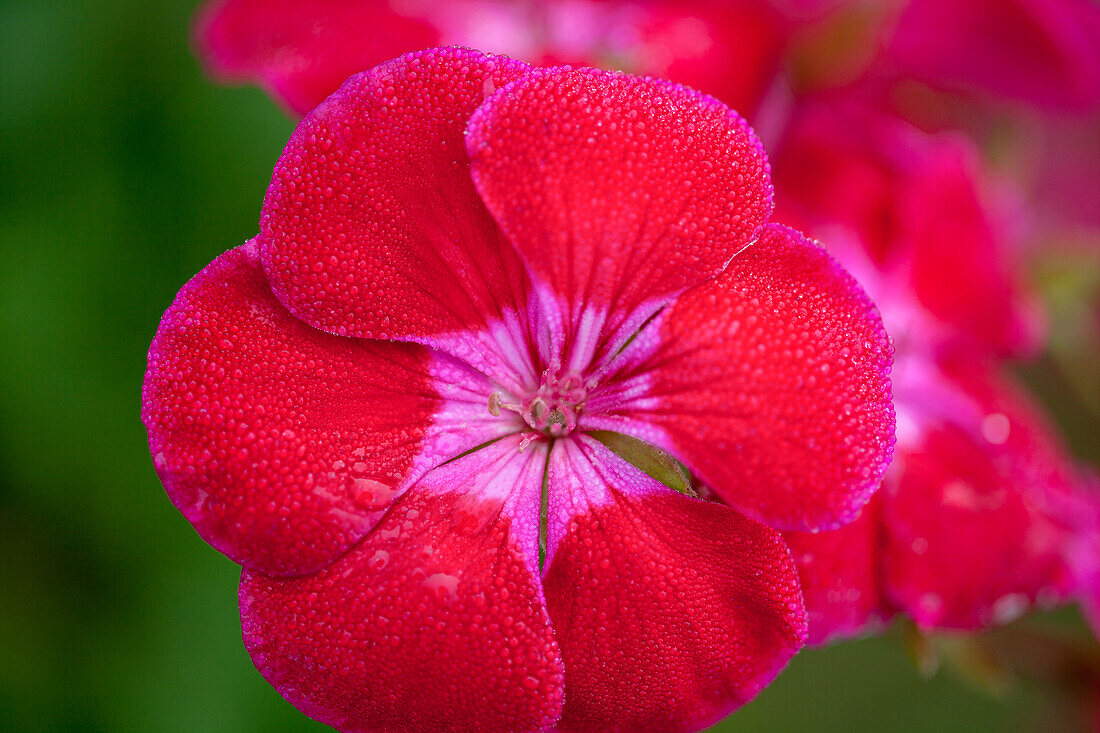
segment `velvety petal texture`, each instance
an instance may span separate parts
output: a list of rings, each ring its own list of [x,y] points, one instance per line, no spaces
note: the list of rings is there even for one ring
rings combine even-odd
[[[525,64],[464,49],[435,49],[405,56],[354,77],[298,125],[278,163],[262,210],[260,243],[264,264],[277,297],[297,316],[319,329],[346,336],[403,339],[447,347],[454,341],[444,336],[483,329],[487,321],[526,312],[527,276],[511,245],[506,241],[472,185],[463,137],[467,119],[491,91],[525,72]],[[466,347],[461,356],[475,362],[482,350]]]
[[[471,118],[466,141],[472,163],[472,177],[487,206],[529,266],[535,281],[565,305],[560,339],[578,351],[563,358],[577,367],[586,367],[590,354],[609,357],[641,323],[674,296],[718,272],[730,258],[754,239],[771,211],[771,188],[765,152],[751,129],[736,113],[709,97],[666,82],[589,69],[559,68],[535,71],[490,98]]]
[[[549,550],[544,582],[549,610],[564,662],[567,691],[560,729],[574,731],[631,730],[696,730],[711,724],[756,695],[777,674],[805,641],[805,617],[794,564],[778,533],[723,506],[679,494],[642,473],[593,439],[581,437],[555,446],[549,464],[550,503]]]
[[[319,570],[364,535],[415,477],[445,459],[503,433],[501,425],[488,422],[481,396],[489,385],[483,376],[458,362],[416,346],[338,338],[316,330],[292,317],[272,295],[253,242],[223,254],[185,286],[165,315],[150,350],[143,394],[143,414],[156,469],[174,503],[206,540],[240,564],[272,574],[297,574]],[[470,404],[469,390],[479,396]]]
[[[592,406],[594,425],[631,434],[673,453],[729,505],[773,526],[802,530],[832,528],[852,520],[877,488],[890,458],[894,420],[889,384],[890,346],[877,312],[858,285],[820,247],[791,229],[770,224],[757,242],[736,256],[722,275],[682,296],[641,333],[624,356],[629,369],[612,377],[616,386]]]
[[[408,492],[370,535],[350,553],[319,573],[300,579],[277,579],[246,571],[242,576],[240,595],[245,644],[264,677],[301,711],[342,731],[475,730],[541,731],[550,728],[559,716],[563,698],[562,662],[531,561],[537,562],[538,499],[546,457],[545,443],[520,454],[514,437],[434,470]],[[534,507],[535,517],[524,516],[522,507]]]

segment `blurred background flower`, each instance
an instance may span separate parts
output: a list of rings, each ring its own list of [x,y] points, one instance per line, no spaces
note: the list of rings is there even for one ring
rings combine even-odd
[[[1040,502],[1044,521],[1088,523],[1097,483],[1074,479],[1069,498],[1029,489],[1100,462],[1100,12],[1093,0],[1007,0],[967,3],[932,0],[740,0],[726,4],[640,0],[308,2],[224,0],[199,11],[193,37],[207,69],[218,78],[255,81],[297,117],[352,73],[403,51],[440,42],[468,44],[540,62],[590,63],[671,77],[716,95],[748,116],[764,137],[775,167],[778,206],[832,248],[860,252],[871,275],[893,277],[882,298],[884,311],[901,300],[897,347],[933,365],[964,346],[987,371],[912,384],[913,414],[929,411],[928,384],[959,383],[981,404],[1019,394],[1027,406],[1020,431],[1006,407],[989,410],[968,438],[915,440],[912,461],[928,478],[956,465],[1021,493],[1023,522]],[[181,284],[221,252],[255,235],[257,205],[294,123],[258,90],[220,88],[204,77],[188,43],[195,1],[9,0],[0,11],[0,451],[0,551],[4,555],[0,627],[0,730],[322,730],[291,707],[253,671],[237,631],[236,566],[207,547],[176,515],[156,479],[137,411],[147,348],[161,314]],[[717,727],[722,730],[1095,730],[1100,712],[1100,655],[1087,622],[1072,604],[979,634],[929,633],[904,620],[884,624],[906,593],[894,593],[888,607],[841,584],[837,623],[855,634],[872,615],[885,635],[805,651],[757,700]],[[996,587],[989,600],[1022,596],[973,626],[1008,619],[1035,602],[1076,595],[1100,587],[1100,527],[1092,534],[1077,530],[1037,573],[1056,575],[1057,593]],[[1012,442],[1035,425],[1056,456],[1040,480],[1034,450]],[[932,535],[906,536],[905,568],[937,556]],[[841,563],[859,589],[884,579],[878,568]],[[878,527],[910,525],[918,514],[899,505]],[[1038,555],[1026,553],[1009,568],[1030,569]],[[939,665],[958,673],[920,679]]]

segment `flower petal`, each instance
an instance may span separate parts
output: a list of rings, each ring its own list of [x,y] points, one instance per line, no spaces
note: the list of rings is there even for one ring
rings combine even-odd
[[[1060,555],[1064,537],[1057,523],[1040,511],[962,432],[947,428],[926,434],[921,449],[899,451],[896,467],[899,475],[884,486],[885,561],[886,595],[922,628],[977,629],[1015,619],[1039,599],[1056,600],[1067,590],[1068,572]]]
[[[484,377],[447,356],[417,346],[334,337],[311,328],[291,316],[271,294],[253,243],[224,253],[185,286],[165,315],[150,350],[143,396],[143,414],[155,466],[173,502],[209,543],[240,564],[272,574],[299,574],[322,568],[364,535],[413,480],[436,464],[502,434],[508,425],[487,415],[484,399],[492,387]]]
[[[1005,354],[1034,354],[1042,344],[1044,327],[1042,310],[1037,297],[1023,286],[1022,268],[1017,243],[996,208],[1007,209],[1008,201],[999,202],[985,191],[993,176],[982,170],[978,150],[961,141],[937,142],[922,162],[921,169],[912,176],[898,206],[899,227],[908,242],[906,264],[911,287],[923,306],[945,323]]]
[[[696,730],[712,723],[753,697],[776,676],[805,640],[805,616],[793,561],[779,534],[719,504],[690,498],[666,488],[588,437],[582,436],[557,443],[549,461],[549,551],[543,586],[564,662],[567,690],[561,730]]]
[[[679,293],[717,273],[736,252],[752,241],[771,211],[771,187],[766,156],[756,136],[740,116],[712,98],[673,83],[596,70],[560,67],[535,71],[488,99],[470,119],[467,140],[473,178],[488,208],[525,259],[536,282],[564,304],[562,342],[587,355],[610,356],[656,309]]]
[[[879,503],[877,493],[853,522],[837,529],[823,532],[784,532],[783,536],[789,547],[798,569],[808,620],[808,644],[819,645],[869,632],[890,616],[890,611],[882,601],[879,574]]]
[[[226,81],[258,80],[298,116],[305,114],[338,88],[347,77],[407,51],[436,45],[439,33],[426,21],[403,16],[393,10],[390,3],[383,0],[362,0],[355,2],[337,2],[330,0],[218,0],[203,7],[195,19],[195,38],[199,53],[211,74]]]
[[[1076,509],[1082,514],[1082,522],[1066,553],[1069,562],[1073,570],[1075,583],[1075,596],[1082,604],[1085,617],[1089,620],[1096,636],[1100,639],[1100,476],[1093,467],[1080,469],[1083,475]]]
[[[409,54],[351,78],[297,127],[277,165],[262,211],[260,238],[264,265],[278,299],[294,314],[315,327],[340,335],[407,340],[454,350],[455,335],[484,329],[486,321],[526,314],[528,279],[522,264],[481,201],[471,182],[463,134],[468,115],[498,86],[522,74],[527,66],[512,60],[449,47]],[[461,357],[477,364],[482,349],[460,339]]]
[[[946,336],[971,338],[1000,352],[1027,353],[1039,346],[1043,318],[1033,295],[1020,283],[1016,230],[1022,225],[1020,210],[1004,186],[982,164],[979,149],[959,136],[928,134],[876,111],[860,100],[846,99],[825,104],[811,104],[800,110],[773,162],[780,218],[823,240],[827,249],[856,277],[881,309],[892,337],[898,342],[940,340]],[[940,323],[908,323],[918,312],[926,310]],[[872,278],[865,278],[856,269],[859,258],[873,263]]]
[[[391,730],[545,730],[557,720],[563,699],[562,665],[537,578],[538,507],[546,456],[545,444],[537,443],[521,454],[513,436],[432,471],[396,504],[379,526],[348,554],[316,575],[294,579],[275,579],[246,571],[242,576],[240,596],[245,643],[258,669],[279,692],[307,715],[344,731]]]
[[[907,396],[899,401],[899,413],[909,422],[883,491],[886,597],[913,617],[920,627],[974,629],[1010,620],[1036,603],[1059,601],[1072,591],[1074,558],[1068,556],[1078,537],[1088,532],[1091,515],[1075,469],[1042,412],[1016,387],[990,366],[973,359],[943,359],[937,387],[942,396],[924,401],[929,387],[917,393],[906,375],[897,385]]]
[[[823,250],[792,229],[769,224],[759,241],[737,256],[719,277],[685,294],[642,331],[622,355],[619,369],[587,404],[586,426],[623,432],[655,444],[680,459],[727,503],[752,517],[778,528],[804,530],[831,528],[852,520],[878,486],[889,460],[895,424],[889,385],[890,347],[876,310],[859,287]]]

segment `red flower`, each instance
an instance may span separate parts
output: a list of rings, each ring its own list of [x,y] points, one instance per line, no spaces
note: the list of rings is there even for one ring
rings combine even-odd
[[[196,20],[196,44],[211,74],[227,82],[256,81],[299,116],[310,110],[337,88],[345,78],[395,55],[439,42],[487,49],[538,64],[569,64],[591,65],[665,77],[707,91],[743,112],[753,110],[779,71],[789,26],[767,0],[730,0],[719,4],[696,0],[555,0],[533,3],[510,0],[411,0],[399,3],[386,0],[216,0],[203,8]]]
[[[143,404],[155,465],[173,501],[210,543],[244,566],[240,593],[246,645],[264,676],[306,714],[342,729],[692,729],[707,725],[748,700],[773,678],[804,640],[805,620],[795,567],[776,527],[810,529],[835,526],[856,514],[882,479],[892,440],[888,345],[876,312],[858,286],[821,249],[792,230],[769,223],[771,190],[765,153],[744,120],[716,101],[671,83],[585,69],[543,69],[455,48],[409,55],[354,77],[299,125],[275,170],[256,239],[221,256],[186,286],[166,314],[151,348]],[[602,431],[620,431],[671,452],[711,486],[730,506],[688,497],[657,482],[604,446]]]
[[[814,644],[864,631],[901,609],[922,628],[976,629],[1012,619],[1034,604],[1060,601],[1076,591],[1073,553],[1089,524],[1077,507],[1083,502],[1077,473],[1044,413],[1003,374],[994,352],[1027,351],[1037,341],[1033,308],[1016,283],[1011,247],[991,208],[984,204],[977,160],[958,139],[931,137],[858,108],[831,106],[827,112],[811,109],[796,120],[776,163],[777,186],[792,218],[830,242],[830,251],[857,278],[878,305],[895,347],[893,381],[898,420],[898,444],[882,490],[858,521],[836,532],[786,535],[800,570]]]

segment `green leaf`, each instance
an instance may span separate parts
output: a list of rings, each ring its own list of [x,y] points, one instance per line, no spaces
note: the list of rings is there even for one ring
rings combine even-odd
[[[687,468],[668,453],[643,441],[623,434],[607,431],[593,431],[589,435],[598,440],[618,455],[656,480],[681,493],[691,496],[698,496],[691,484],[691,477]]]

